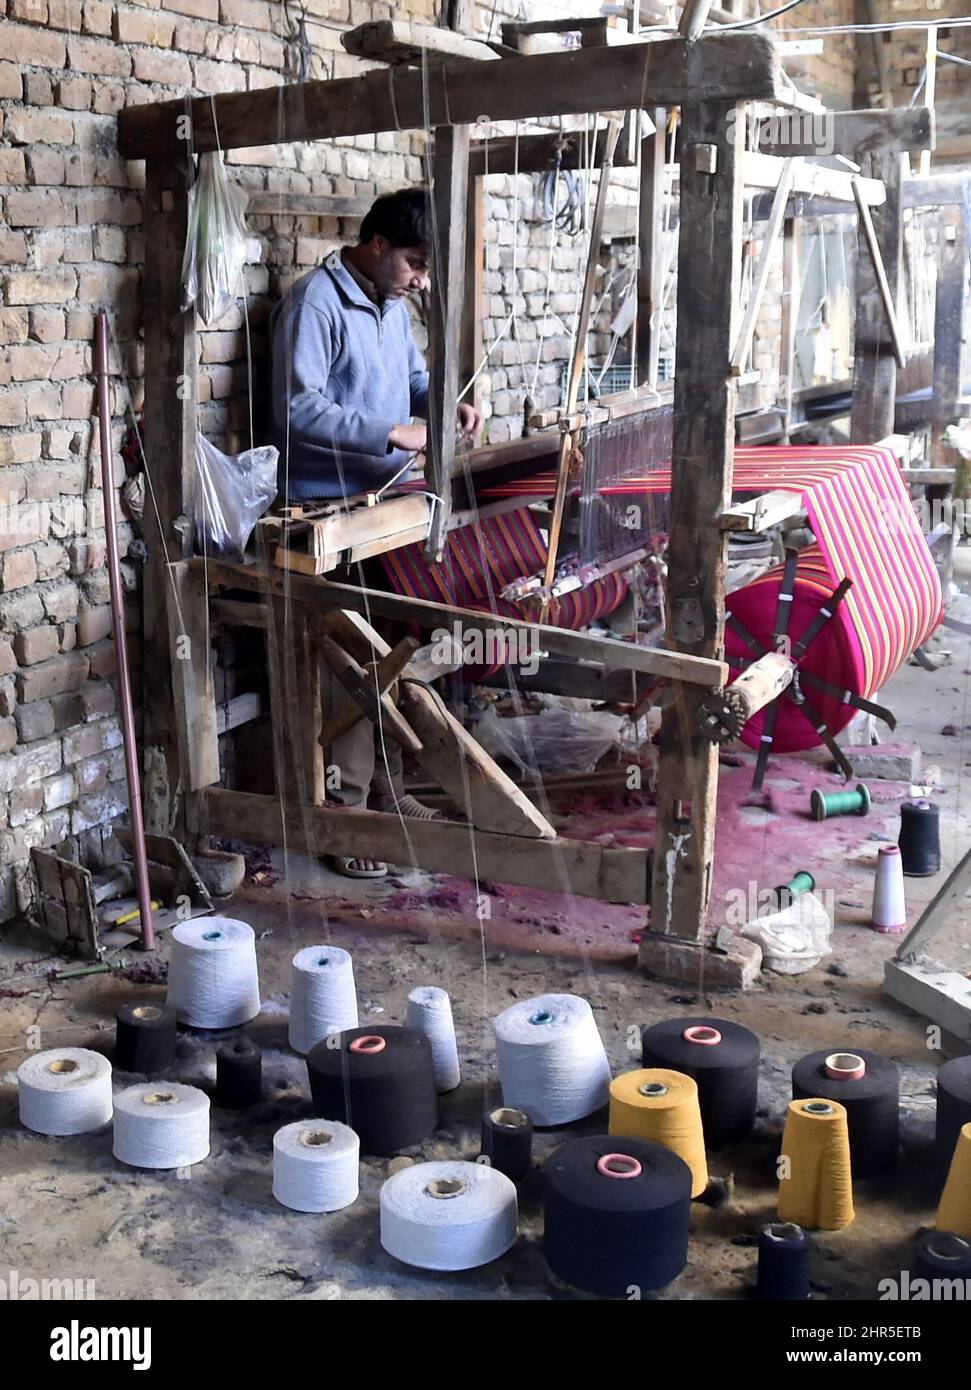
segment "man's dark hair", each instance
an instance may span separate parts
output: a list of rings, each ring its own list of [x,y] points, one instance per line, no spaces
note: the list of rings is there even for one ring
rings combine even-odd
[[[386,238],[392,247],[415,247],[428,244],[428,194],[420,188],[407,188],[379,197],[361,222],[359,241],[365,245],[377,234]]]

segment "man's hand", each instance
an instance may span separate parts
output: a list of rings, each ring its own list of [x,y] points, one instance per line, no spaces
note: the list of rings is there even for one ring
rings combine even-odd
[[[425,449],[427,430],[425,424],[415,425],[397,425],[393,428],[388,437],[388,443],[394,448],[402,449],[411,452],[419,452]]]
[[[457,411],[459,426],[464,434],[470,437],[478,436],[483,426],[482,416],[470,405],[466,403],[459,403]]]

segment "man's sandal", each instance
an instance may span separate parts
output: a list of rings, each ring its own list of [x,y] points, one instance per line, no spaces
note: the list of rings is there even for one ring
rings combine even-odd
[[[380,862],[368,860],[366,856],[331,856],[331,861],[334,871],[346,877],[360,879],[374,879],[386,877],[388,873],[388,865]],[[378,866],[371,869],[352,868],[352,865],[359,864],[365,862],[371,862]]]

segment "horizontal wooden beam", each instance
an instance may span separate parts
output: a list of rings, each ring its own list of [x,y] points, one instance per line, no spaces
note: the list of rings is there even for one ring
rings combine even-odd
[[[471,175],[527,173],[541,172],[553,166],[557,153],[557,147],[561,145],[561,165],[563,169],[575,170],[586,166],[583,132],[569,132],[562,137],[556,133],[519,135],[518,142],[515,137],[503,137],[489,141],[481,140],[473,142],[470,153],[469,170]],[[623,141],[614,154],[613,165],[631,167],[636,161],[627,151]],[[605,142],[605,131],[599,131],[592,157],[593,168],[601,167]]]
[[[564,18],[547,20],[503,22],[501,29],[503,46],[525,52],[529,49],[528,40],[539,35],[550,36],[553,40],[565,33],[578,33],[582,47],[605,47],[608,43],[608,20],[605,15],[579,18]]]
[[[841,155],[859,164],[864,155],[887,148],[908,151],[923,150],[933,143],[934,113],[927,107],[902,108],[850,111],[816,111],[770,116],[756,127],[754,144],[759,152],[782,157],[802,156],[817,157]]]
[[[783,522],[797,518],[803,513],[802,494],[797,491],[789,491],[778,489],[762,494],[747,502],[735,504],[722,514],[720,525],[722,530],[761,533]]]
[[[902,187],[902,207],[907,208],[941,207],[962,204],[971,189],[971,177],[965,173],[935,174],[924,177],[915,176],[904,180]]]
[[[854,204],[853,175],[847,171],[810,163],[803,160],[795,166],[790,196],[803,195],[820,196]],[[774,155],[748,151],[743,158],[743,180],[747,188],[777,189],[786,161]],[[886,190],[881,180],[861,177],[858,181],[864,201],[871,206],[881,206],[886,200]]]
[[[707,99],[775,99],[782,88],[780,61],[773,42],[766,34],[715,34],[690,44],[678,39],[527,57],[513,56],[489,64],[467,59],[442,62],[429,72],[380,68],[352,78],[310,82],[125,108],[118,116],[119,149],[124,158],[184,158],[188,139],[196,153],[451,125],[474,124],[485,113],[493,121],[681,104],[701,90]]]
[[[343,33],[341,37],[342,46],[349,54],[388,63],[421,64],[424,54],[437,60],[444,58],[465,58],[478,61],[498,60],[499,55],[486,44],[446,28],[406,21],[382,20],[367,22]]]
[[[521,643],[514,650],[534,650],[573,659],[598,661],[607,667],[640,671],[665,679],[684,681],[705,687],[725,684],[729,672],[725,662],[652,647],[643,647],[623,641],[404,596],[380,590],[335,583],[291,572],[266,572],[259,567],[213,559],[192,561],[206,571],[211,589],[241,587],[264,593],[287,594],[291,599],[325,608],[335,607],[450,631],[455,623],[464,631],[504,632],[512,642]]]
[[[396,814],[287,803],[282,812],[277,796],[244,793],[218,788],[208,790],[204,798],[208,832],[235,840],[274,845],[286,844],[289,851],[314,855],[358,856],[363,855],[406,867],[414,863],[426,870],[470,879],[519,884],[552,892],[565,892],[616,903],[644,904],[648,897],[650,850],[613,847],[569,839],[547,840],[475,830],[463,822],[407,820],[406,826]]]

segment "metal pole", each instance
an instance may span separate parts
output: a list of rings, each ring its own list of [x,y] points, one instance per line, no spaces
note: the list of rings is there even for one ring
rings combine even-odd
[[[147,858],[145,846],[137,750],[130,679],[127,657],[123,596],[115,524],[114,489],[110,427],[107,334],[107,315],[102,311],[96,315],[95,352],[103,497],[114,645],[117,659],[122,726],[137,895],[140,913],[143,949],[152,951],[155,945]]]

